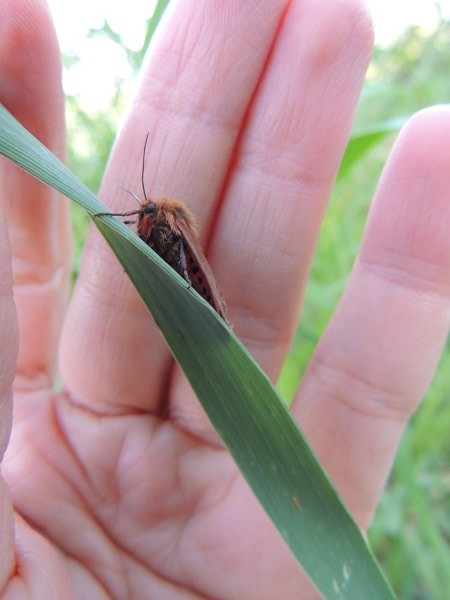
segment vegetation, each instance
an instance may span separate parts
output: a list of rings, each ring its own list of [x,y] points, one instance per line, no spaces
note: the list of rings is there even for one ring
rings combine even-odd
[[[360,156],[346,169],[340,173],[320,235],[300,323],[279,382],[279,388],[288,402],[291,398],[317,342],[341,295],[357,251],[369,204],[384,162],[394,139],[386,124],[394,119],[403,119],[425,106],[446,102],[450,97],[450,80],[445,74],[450,73],[450,24],[442,21],[434,32],[425,33],[418,28],[411,28],[391,48],[375,50],[355,120],[354,131],[360,133]],[[403,439],[389,482],[370,532],[372,545],[399,597],[404,600],[445,599],[450,589],[450,435],[450,404],[447,400],[449,387],[450,349],[447,345],[437,374],[425,400],[414,416]],[[88,114],[80,108],[76,98],[68,98],[69,166],[81,176],[90,188],[96,192],[125,101],[119,80],[109,111],[103,114]],[[74,207],[75,268],[76,273],[86,227],[86,217]],[[138,69],[149,40],[148,35],[140,51],[135,54],[124,48],[134,67]],[[106,35],[115,43],[123,46],[120,36],[105,23],[104,28],[91,35]],[[381,135],[375,140],[370,134],[378,131]],[[65,61],[69,69],[75,57]]]

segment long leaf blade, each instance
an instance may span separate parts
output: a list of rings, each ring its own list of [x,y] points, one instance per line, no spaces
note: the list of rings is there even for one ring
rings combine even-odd
[[[170,348],[185,373],[214,426],[218,431],[255,494],[285,540],[325,598],[353,600],[381,600],[394,598],[391,591],[357,526],[340,500],[289,412],[266,376],[256,364],[234,334],[210,307],[163,261],[117,219],[102,217],[94,220],[109,243],[152,313]],[[0,106],[0,152],[26,170],[82,205],[91,216],[106,209],[96,198],[65,166],[26,131],[4,108]]]

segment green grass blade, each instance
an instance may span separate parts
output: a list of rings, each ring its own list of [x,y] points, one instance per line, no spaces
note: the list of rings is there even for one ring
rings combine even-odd
[[[347,145],[340,167],[338,175],[338,179],[345,177],[348,173],[364,156],[367,153],[377,144],[388,135],[398,132],[407,120],[406,118],[397,118],[374,125],[363,130],[353,132]]]
[[[339,499],[286,407],[263,372],[258,367],[233,333],[210,307],[186,283],[119,220],[111,217],[95,218],[96,224],[109,243],[152,313],[173,354],[181,366],[214,426],[229,449],[241,471],[278,530],[325,598],[347,600],[392,600],[393,595],[358,528]],[[105,208],[68,169],[15,121],[4,108],[0,106],[0,152],[25,169],[83,206],[91,216]]]
[[[170,0],[158,0],[157,4],[154,11],[147,28],[146,39],[149,40],[152,38],[162,16],[168,5]]]

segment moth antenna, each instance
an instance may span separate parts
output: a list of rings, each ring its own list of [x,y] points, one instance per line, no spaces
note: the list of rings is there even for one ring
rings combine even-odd
[[[144,197],[145,200],[148,201],[145,188],[144,179],[145,160],[146,156],[146,152],[147,144],[149,136],[149,132],[147,134],[144,145],[143,154],[142,165],[141,180]]]
[[[141,202],[137,196],[134,193],[127,189],[122,187],[121,189],[132,196],[140,205],[141,203]]]

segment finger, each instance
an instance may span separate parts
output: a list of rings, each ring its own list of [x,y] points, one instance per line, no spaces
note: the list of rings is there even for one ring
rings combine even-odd
[[[239,336],[272,379],[277,377],[297,323],[300,303],[322,217],[348,137],[352,120],[372,48],[371,20],[359,1],[347,0],[330,4],[325,0],[297,0],[290,3],[251,107],[247,125],[236,160],[235,174],[227,188],[218,238],[211,250],[211,258],[232,309],[232,321]]]
[[[0,182],[2,197],[5,201],[12,251],[16,303],[19,317],[21,337],[17,371],[16,386],[25,390],[52,386],[59,330],[67,289],[70,260],[70,239],[66,201],[56,193],[5,160],[1,163],[2,175]],[[63,155],[64,143],[63,100],[59,52],[48,9],[43,1],[5,0],[1,5],[0,21],[2,32],[0,39],[0,100],[23,125],[59,156]]]
[[[450,271],[450,188],[447,181],[450,164],[450,109],[441,107],[424,111],[413,118],[400,135],[384,173],[374,201],[360,253],[343,298],[315,354],[298,394],[295,410],[306,433],[352,511],[363,525],[367,525],[387,477],[398,443],[408,419],[425,393],[436,368],[449,327]]]
[[[18,344],[18,333],[17,320],[13,298],[11,258],[6,225],[1,209],[0,211],[0,315],[0,338],[2,342],[0,348],[0,463],[3,459],[11,431],[12,407],[12,385],[14,378]],[[13,539],[14,535],[13,518],[11,499],[3,479],[0,479],[0,527],[0,589],[4,589],[7,581],[15,570]]]
[[[266,0],[257,4],[251,1],[211,2],[184,1],[171,4],[170,13],[154,41],[144,73],[142,86],[113,151],[102,188],[102,196],[116,211],[120,201],[134,202],[120,190],[124,187],[139,194],[143,145],[148,131],[150,140],[145,173],[147,191],[151,196],[166,195],[185,199],[194,210],[206,240],[228,172],[234,145],[286,4],[286,0]],[[160,336],[109,250],[97,235],[90,235],[75,295],[71,304],[61,346],[62,357],[61,372],[66,386],[79,402],[91,402],[112,408],[115,403],[156,410],[165,387],[172,361]]]
[[[290,3],[279,30],[257,90],[254,95],[235,160],[235,168],[226,191],[217,235],[212,242],[210,256],[215,272],[222,283],[236,333],[271,378],[277,377],[297,323],[299,309],[315,243],[323,214],[350,129],[352,117],[369,59],[372,41],[371,23],[360,2],[347,1],[335,3],[313,0],[298,0]],[[199,430],[208,431],[209,425],[198,405],[186,403],[188,385],[181,377],[175,393],[174,414]]]

